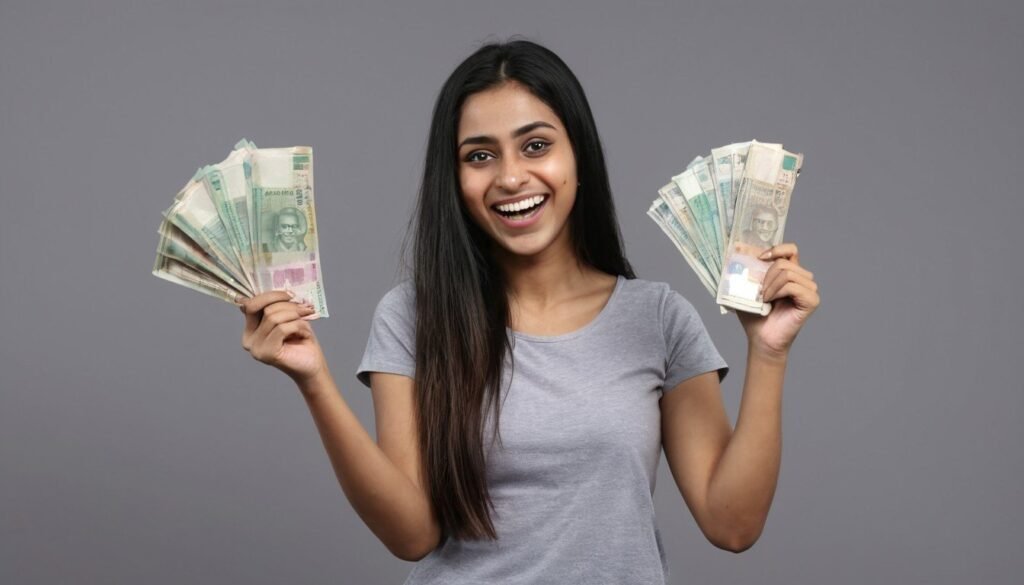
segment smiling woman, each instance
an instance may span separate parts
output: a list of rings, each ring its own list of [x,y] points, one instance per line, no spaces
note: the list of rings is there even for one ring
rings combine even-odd
[[[470,96],[463,106],[458,129],[459,143],[459,177],[462,199],[474,222],[486,232],[499,249],[513,255],[532,256],[548,249],[557,250],[569,244],[567,219],[574,206],[577,186],[575,157],[568,135],[555,112],[520,84],[510,81]]]
[[[663,447],[679,490],[708,540],[725,550],[740,551],[754,544],[764,524],[779,471],[781,390],[789,345],[818,301],[812,275],[799,266],[796,246],[786,243],[769,250],[774,260],[765,278],[765,300],[778,300],[769,318],[740,317],[750,342],[741,419],[734,434],[722,405],[719,383],[728,370],[692,305],[666,284],[637,279],[624,254],[598,132],[581,85],[563,61],[548,49],[524,40],[484,46],[459,65],[443,85],[434,108],[411,242],[413,277],[390,290],[378,304],[357,378],[373,392],[378,438],[374,443],[340,396],[305,315],[283,292],[266,293],[246,302],[245,348],[293,376],[308,403],[343,491],[367,526],[399,558],[418,561],[406,584],[547,583],[665,584],[670,570],[653,511],[654,480]],[[279,224],[283,243],[296,227]]]

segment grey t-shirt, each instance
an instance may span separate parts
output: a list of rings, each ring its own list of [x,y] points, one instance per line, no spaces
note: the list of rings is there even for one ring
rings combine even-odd
[[[655,520],[652,498],[661,449],[660,396],[696,374],[717,370],[721,380],[728,370],[691,303],[664,283],[619,277],[609,301],[595,319],[575,332],[554,336],[539,336],[513,332],[514,375],[505,367],[499,442],[488,442],[486,479],[497,512],[493,515],[498,541],[464,541],[451,538],[416,564],[405,585],[446,584],[665,584],[670,571]],[[371,370],[415,377],[414,290],[409,280],[388,291],[376,309],[366,350],[356,374],[367,387]],[[488,409],[484,434],[489,440],[494,418]]]

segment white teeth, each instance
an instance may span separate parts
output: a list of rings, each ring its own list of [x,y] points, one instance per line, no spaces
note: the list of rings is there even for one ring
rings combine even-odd
[[[539,195],[514,203],[495,206],[497,209],[504,212],[513,212],[532,207],[544,201],[544,195]]]

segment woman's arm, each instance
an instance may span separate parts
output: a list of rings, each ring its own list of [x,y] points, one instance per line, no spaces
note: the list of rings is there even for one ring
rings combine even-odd
[[[370,436],[340,394],[329,373],[323,375],[300,386],[341,488],[361,519],[395,556],[407,561],[417,561],[436,548],[440,539],[440,529],[432,510],[420,469],[412,380],[403,376],[377,373],[370,374],[374,398],[379,445]]]
[[[782,431],[781,427],[783,382],[790,346],[806,319],[821,303],[812,274],[799,266],[796,245],[780,244],[765,254],[776,259],[765,278],[764,299],[776,302],[768,318],[738,313],[748,337],[748,352],[742,398],[735,432],[730,426],[722,401],[717,372],[708,372],[683,381],[662,397],[662,438],[670,468],[684,498],[704,534],[715,545],[726,550],[741,552],[751,547],[763,531],[777,484],[781,460]]]
[[[437,546],[440,534],[420,472],[412,380],[402,376],[373,373],[371,380],[375,403],[379,444],[373,440],[342,397],[330,373],[309,322],[303,319],[314,311],[289,300],[288,292],[276,291],[239,301],[247,322],[241,344],[256,359],[281,369],[296,382],[308,406],[342,490],[361,519],[395,556],[410,561],[419,560]]]

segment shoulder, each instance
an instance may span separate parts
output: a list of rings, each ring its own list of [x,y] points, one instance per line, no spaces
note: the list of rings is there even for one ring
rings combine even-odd
[[[388,306],[398,306],[414,304],[415,295],[414,282],[410,279],[406,279],[394,286],[385,293],[378,304]]]
[[[642,308],[643,312],[653,312],[658,321],[663,321],[677,313],[695,313],[695,309],[688,299],[676,291],[667,283],[659,281],[652,281],[637,278],[625,280],[621,293],[627,301],[625,305]]]
[[[412,319],[415,312],[415,292],[413,283],[411,279],[407,279],[394,286],[383,295],[377,305],[374,320],[385,319],[390,320],[397,319],[408,321]]]

